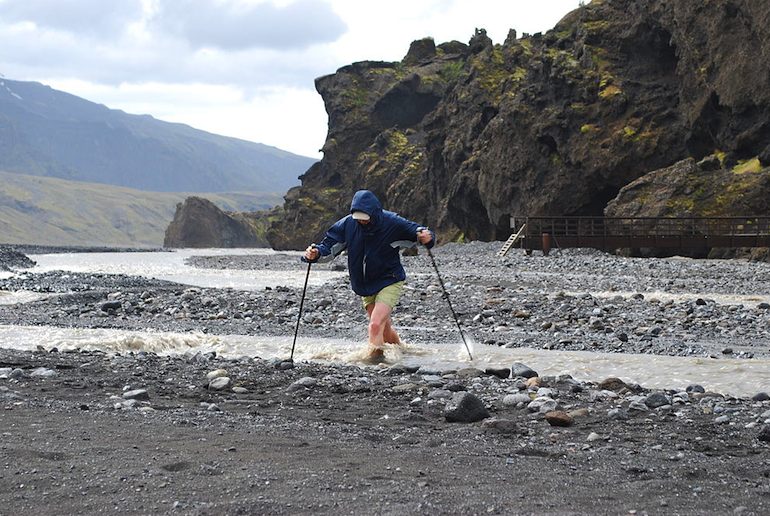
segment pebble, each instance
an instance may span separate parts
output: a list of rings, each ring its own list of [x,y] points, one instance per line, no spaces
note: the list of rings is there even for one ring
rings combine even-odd
[[[482,421],[482,429],[505,435],[517,434],[521,432],[520,428],[515,421],[509,419],[493,417],[491,417]]]
[[[145,389],[137,389],[133,390],[129,390],[123,393],[122,397],[126,400],[141,400],[145,401],[150,399],[149,392]]]
[[[226,377],[229,375],[228,374],[227,370],[223,369],[217,369],[207,373],[206,377],[209,381],[220,377]]]
[[[590,442],[594,442],[599,440],[602,439],[601,435],[595,432],[592,432],[587,436],[586,441]]]
[[[538,412],[544,414],[551,411],[555,410],[557,407],[557,402],[549,397],[540,397],[534,399],[527,405],[527,409],[531,412]]]
[[[504,396],[502,402],[504,406],[522,406],[525,404],[529,404],[532,400],[528,394],[522,393],[517,393],[515,394],[511,394]]]

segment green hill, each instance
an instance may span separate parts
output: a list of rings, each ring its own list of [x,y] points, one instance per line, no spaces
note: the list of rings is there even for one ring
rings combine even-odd
[[[151,192],[99,184],[0,172],[0,243],[35,244],[39,245],[80,246],[158,247],[163,245],[165,230],[173,218],[177,203],[184,201],[188,193]],[[266,209],[281,203],[280,194],[218,193],[196,193],[201,197],[205,197],[222,209],[228,211],[252,211]]]

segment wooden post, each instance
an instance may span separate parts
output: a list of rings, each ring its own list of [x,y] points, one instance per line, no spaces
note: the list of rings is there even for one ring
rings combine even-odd
[[[548,256],[550,252],[551,248],[551,235],[548,233],[542,233],[542,251],[544,256]]]

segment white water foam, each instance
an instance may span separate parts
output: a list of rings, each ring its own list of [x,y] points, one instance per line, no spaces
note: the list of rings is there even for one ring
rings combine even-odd
[[[469,367],[484,369],[490,367],[508,367],[515,362],[525,363],[542,375],[570,374],[579,381],[599,381],[612,376],[650,388],[684,388],[691,384],[700,384],[708,390],[743,397],[770,390],[770,359],[745,360],[602,353],[578,351],[554,351],[525,348],[504,348],[473,343],[473,361],[469,360],[463,342],[451,344],[428,343],[418,346],[406,344],[402,349],[386,346],[384,367],[397,363],[439,371]],[[62,351],[73,349],[98,350],[109,352],[147,351],[165,355],[214,351],[225,357],[289,358],[293,337],[264,337],[237,335],[213,335],[197,333],[143,332],[107,329],[83,329],[19,326],[0,326],[0,347],[33,350],[40,344],[48,349],[55,347]],[[339,364],[366,365],[363,343],[350,340],[315,338],[298,338],[295,350],[294,360]]]

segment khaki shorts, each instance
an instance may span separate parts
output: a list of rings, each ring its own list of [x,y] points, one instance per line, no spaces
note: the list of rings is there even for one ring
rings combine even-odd
[[[362,297],[363,304],[364,308],[373,303],[383,303],[387,305],[392,309],[397,305],[404,287],[404,281],[400,281],[384,288],[375,295]]]

